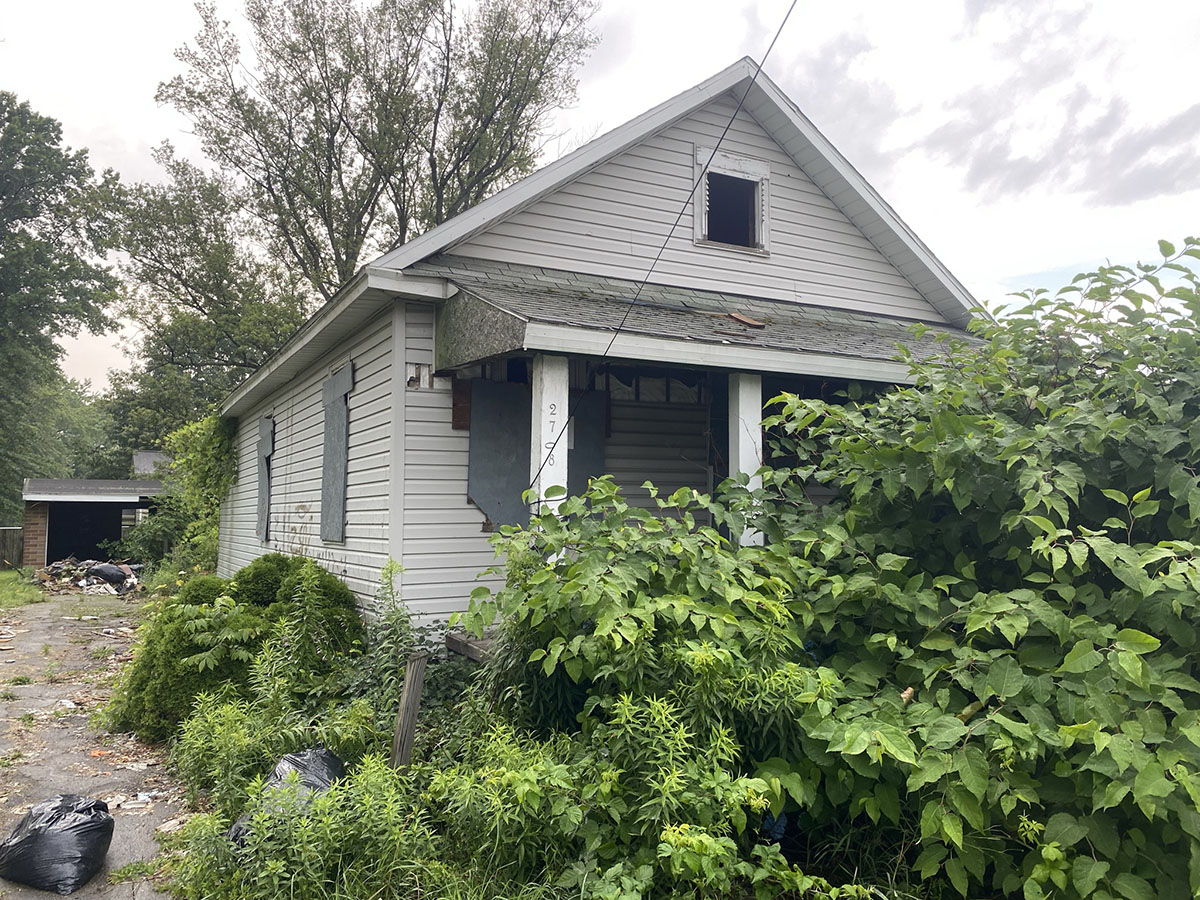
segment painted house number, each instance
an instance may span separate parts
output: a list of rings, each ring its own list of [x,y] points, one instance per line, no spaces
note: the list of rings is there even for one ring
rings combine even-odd
[[[554,455],[553,451],[555,444],[554,437],[556,433],[556,427],[558,408],[556,403],[551,402],[548,406],[548,414],[549,435],[552,438],[544,443],[544,447],[548,452],[546,459],[546,465],[554,466]]]

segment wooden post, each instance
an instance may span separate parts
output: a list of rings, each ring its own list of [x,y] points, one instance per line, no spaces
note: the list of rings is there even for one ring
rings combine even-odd
[[[420,704],[427,662],[429,653],[423,651],[409,656],[406,666],[403,691],[396,719],[390,762],[393,768],[399,768],[410,764],[417,717]]]
[[[530,481],[537,498],[533,506],[533,512],[540,512],[543,503],[555,512],[566,497],[560,495],[552,499],[546,499],[546,491],[553,486],[567,487],[568,481],[569,434],[560,437],[562,430],[568,427],[569,399],[569,368],[567,357],[539,354],[534,356],[532,368]]]
[[[754,474],[764,465],[762,434],[763,407],[761,375],[736,372],[730,373],[728,382],[729,426],[728,450],[729,454],[729,475],[734,476],[741,473],[750,475],[749,489],[754,490],[761,488],[761,479]],[[761,533],[748,529],[739,538],[741,545],[762,545],[764,539]]]

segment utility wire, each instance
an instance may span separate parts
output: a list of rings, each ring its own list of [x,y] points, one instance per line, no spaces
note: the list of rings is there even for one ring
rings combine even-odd
[[[598,359],[603,360],[607,357],[624,327],[643,290],[662,257],[716,155],[736,119],[793,11],[799,0],[792,0],[761,61],[757,64],[753,75],[735,109],[716,142],[706,163],[695,180],[672,225],[645,274],[640,281],[607,345]],[[552,457],[563,435],[567,433],[577,410],[579,397],[574,404],[569,405],[567,418],[552,443],[541,464],[531,479],[527,492],[534,487],[548,462]],[[599,366],[598,362],[592,364],[592,374]],[[539,497],[539,505],[544,501]]]

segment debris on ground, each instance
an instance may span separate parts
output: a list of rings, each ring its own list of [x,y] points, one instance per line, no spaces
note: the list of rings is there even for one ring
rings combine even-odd
[[[102,868],[113,836],[114,820],[105,802],[67,793],[34,805],[19,823],[11,836],[0,845],[0,878],[66,896],[83,886]]]
[[[131,565],[126,562],[102,562],[92,559],[81,561],[69,556],[66,560],[57,561],[35,571],[33,581],[51,594],[83,593],[87,595],[123,595],[139,589],[138,573],[143,569],[142,565]]]

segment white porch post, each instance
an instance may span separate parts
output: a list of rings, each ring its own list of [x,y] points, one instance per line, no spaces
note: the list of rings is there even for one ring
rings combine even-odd
[[[568,483],[568,436],[558,437],[568,423],[569,381],[568,360],[565,356],[534,355],[532,366],[532,391],[530,472],[531,488],[540,500],[545,499],[547,489],[554,486],[566,487]],[[565,496],[560,496],[544,501],[555,512]]]
[[[730,373],[728,380],[729,424],[729,469],[731,477],[743,472],[750,475],[750,489],[761,488],[761,478],[754,475],[764,462],[761,423],[763,416],[762,382],[760,374]],[[740,538],[742,544],[763,544],[763,534],[748,529]]]

